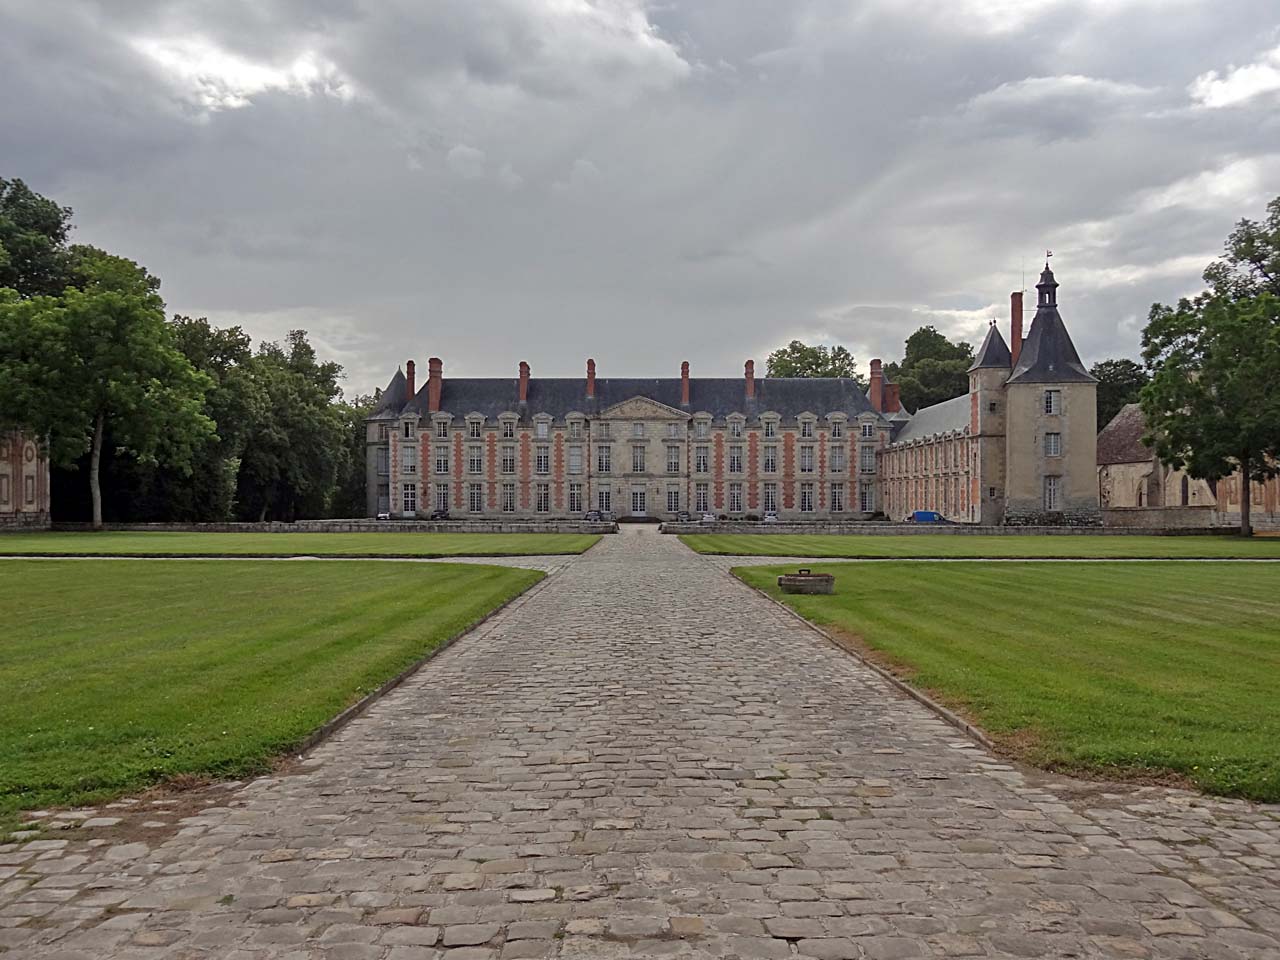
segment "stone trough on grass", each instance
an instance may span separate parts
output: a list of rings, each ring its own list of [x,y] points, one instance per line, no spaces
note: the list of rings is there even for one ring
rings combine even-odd
[[[834,594],[834,576],[830,574],[814,574],[807,568],[801,568],[796,574],[785,574],[778,577],[778,586],[784,594]]]

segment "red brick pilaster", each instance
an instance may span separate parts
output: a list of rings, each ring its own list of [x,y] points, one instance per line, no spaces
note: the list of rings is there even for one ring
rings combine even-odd
[[[795,508],[795,455],[796,437],[794,431],[786,431],[783,437],[783,469],[781,486],[782,504],[785,509],[790,510]]]
[[[714,511],[719,512],[724,509],[724,439],[723,434],[717,433],[713,439],[713,465],[712,503]]]
[[[454,435],[453,455],[454,495],[454,508],[461,511],[464,507],[463,476],[464,469],[463,454],[463,439],[461,431],[457,431]]]
[[[420,432],[420,462],[418,470],[420,478],[420,488],[428,488],[431,475],[431,438],[430,429]],[[419,501],[420,509],[425,506],[420,492]]]
[[[746,503],[748,511],[755,511],[759,504],[759,435],[753,431],[748,435],[747,456],[747,480]]]
[[[497,435],[496,431],[489,431],[486,438],[487,476],[487,503],[489,511],[495,511],[498,506],[498,491],[497,472],[498,468],[497,441]]]
[[[531,460],[532,454],[530,437],[527,431],[522,431],[520,436],[519,449],[519,467],[520,487],[519,492],[520,506],[522,510],[530,510],[531,496],[531,477],[532,465]]]

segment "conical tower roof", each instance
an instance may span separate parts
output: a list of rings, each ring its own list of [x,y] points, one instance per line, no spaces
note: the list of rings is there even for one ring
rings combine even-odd
[[[1008,383],[1041,383],[1096,382],[1083,365],[1059,313],[1056,298],[1057,283],[1047,263],[1037,286],[1038,294],[1037,311]]]
[[[1011,352],[997,326],[993,323],[989,328],[988,332],[969,371],[984,368],[999,368],[1008,370],[1012,362]]]

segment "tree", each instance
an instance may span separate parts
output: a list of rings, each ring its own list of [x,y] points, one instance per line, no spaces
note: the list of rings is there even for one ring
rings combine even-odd
[[[930,325],[919,327],[904,343],[904,359],[899,363],[885,364],[885,375],[898,384],[901,402],[911,410],[935,404],[962,394],[968,390],[968,369],[973,361],[973,347],[966,342],[952,342]]]
[[[793,340],[786,346],[770,353],[767,360],[767,376],[782,378],[849,378],[862,382],[856,373],[854,357],[845,347],[838,345],[829,349],[826,345],[809,346],[798,340]]]
[[[61,297],[39,296],[23,299],[9,292],[0,301],[0,407],[10,424],[49,438],[52,461],[70,466],[86,451],[94,528],[102,527],[100,469],[104,442],[109,433],[116,448],[142,461],[154,462],[159,454],[178,469],[189,468],[192,454],[214,431],[214,422],[200,411],[208,379],[194,369],[174,346],[173,335],[165,320],[157,280],[133,262],[90,247],[73,247],[69,251],[80,288],[68,286]]]
[[[1218,480],[1239,470],[1241,477],[1241,533],[1251,535],[1251,484],[1277,475],[1280,444],[1280,354],[1280,196],[1269,204],[1266,224],[1242,220],[1227,240],[1224,256],[1206,269],[1204,278],[1211,288],[1193,299],[1182,298],[1175,307],[1154,303],[1143,336],[1143,357],[1153,376],[1140,394],[1151,443],[1163,461],[1200,479]]]
[[[1089,371],[1098,381],[1097,394],[1097,421],[1099,431],[1106,426],[1125,405],[1138,402],[1141,389],[1150,379],[1141,364],[1126,358],[1105,360],[1095,363]]]
[[[7,180],[0,177],[0,288],[6,287],[14,290],[23,298],[42,295],[58,296],[73,279],[71,272],[71,258],[66,248],[66,242],[70,229],[71,210],[35,193],[21,179]]]
[[[366,437],[367,425],[365,421],[375,408],[381,397],[380,387],[371,395],[358,395],[350,402],[342,402],[337,405],[343,419],[345,437],[345,453],[340,464],[329,514],[334,517],[346,518],[364,516],[366,509]]]

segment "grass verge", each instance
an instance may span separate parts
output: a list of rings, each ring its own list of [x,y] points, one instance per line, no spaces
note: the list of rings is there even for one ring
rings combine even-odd
[[[183,775],[235,777],[266,771],[274,760],[334,716],[545,576],[538,571],[470,564],[281,563],[15,560],[0,562],[0,609],[19,611],[0,636],[0,826],[11,825],[19,810],[54,805],[94,803]]]
[[[702,554],[829,558],[1098,558],[1102,559],[1219,558],[1268,558],[1280,560],[1280,538],[1245,539],[1233,536],[1170,536],[1010,535],[1006,536],[927,534],[905,535],[846,535],[698,534],[679,537],[687,546]]]
[[[837,575],[835,596],[782,596],[775,578],[790,567],[741,567],[734,571],[743,581],[784,602],[810,620],[867,646],[879,662],[979,725],[1002,749],[1032,764],[1064,772],[1112,778],[1158,778],[1171,774],[1208,792],[1271,802],[1280,802],[1280,574],[1280,566],[1192,564],[972,564],[815,564],[814,570]]]
[[[496,556],[580,554],[599,541],[599,535],[519,533],[235,533],[144,531],[56,532],[0,533],[0,554],[134,555],[288,556],[368,556],[409,557]]]

